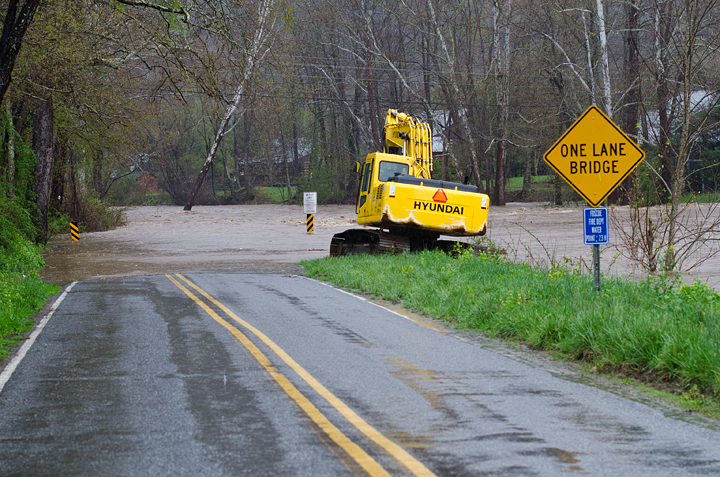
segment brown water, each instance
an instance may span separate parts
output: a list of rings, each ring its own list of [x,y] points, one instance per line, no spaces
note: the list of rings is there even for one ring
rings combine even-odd
[[[133,208],[128,211],[126,225],[111,231],[82,234],[79,242],[72,242],[69,234],[54,237],[45,256],[46,266],[40,273],[44,280],[61,285],[77,280],[99,277],[157,274],[186,271],[238,271],[296,273],[298,260],[327,256],[332,234],[354,226],[354,208],[350,206],[331,206],[319,207],[314,222],[314,233],[308,234],[306,230],[306,216],[300,206],[260,206],[195,206],[191,212],[184,212],[181,207],[161,206],[149,206]]]
[[[187,271],[221,271],[298,273],[298,260],[328,256],[331,235],[356,226],[354,206],[319,206],[314,218],[314,233],[308,234],[306,230],[306,217],[301,206],[259,205],[239,206],[196,206],[189,213],[176,206],[145,206],[128,209],[126,225],[107,232],[82,234],[79,242],[72,242],[69,233],[53,238],[45,255],[46,265],[40,276],[47,281],[60,285],[76,280],[98,277],[156,274]],[[536,204],[516,204],[491,208],[488,236],[511,257],[543,263],[553,262],[562,263],[565,256],[587,267],[591,262],[591,247],[584,245],[582,234],[582,207],[549,207]],[[609,246],[602,249],[601,267],[606,275],[642,278],[646,274],[640,266],[620,256],[617,248]],[[720,254],[694,268],[684,279],[700,278],[720,292]],[[617,231],[610,226],[610,241],[619,241]],[[621,216],[627,215],[627,207],[616,209]],[[711,253],[706,249],[696,254],[696,258]],[[715,231],[715,240],[720,239],[720,231]]]

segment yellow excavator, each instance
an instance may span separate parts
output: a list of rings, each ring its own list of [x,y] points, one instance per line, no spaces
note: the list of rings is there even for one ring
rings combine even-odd
[[[390,109],[386,118],[384,128],[385,151],[368,154],[364,164],[357,163],[357,171],[361,174],[356,209],[357,223],[369,228],[351,229],[334,235],[331,241],[330,256],[366,253],[398,253],[428,249],[452,250],[456,242],[449,240],[437,240],[442,235],[461,237],[483,236],[487,231],[489,197],[479,192],[477,187],[469,184],[471,170],[466,170],[463,184],[432,179],[432,134],[428,124],[419,121],[407,114]]]

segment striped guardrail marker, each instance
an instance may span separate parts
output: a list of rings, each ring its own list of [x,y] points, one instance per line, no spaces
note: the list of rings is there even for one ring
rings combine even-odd
[[[313,233],[313,229],[314,215],[316,213],[317,199],[317,192],[305,192],[303,198],[304,211],[307,215],[307,234]]]
[[[80,236],[78,226],[72,222],[70,222],[70,227],[72,240],[75,241],[79,241]]]

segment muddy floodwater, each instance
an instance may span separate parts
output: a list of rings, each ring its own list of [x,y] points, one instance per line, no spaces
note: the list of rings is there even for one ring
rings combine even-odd
[[[299,273],[298,260],[327,256],[332,235],[355,226],[355,206],[319,206],[314,218],[314,233],[308,234],[306,230],[306,217],[301,206],[261,205],[238,206],[195,206],[189,213],[176,206],[145,206],[128,209],[126,224],[112,231],[82,234],[79,242],[72,242],[69,233],[54,237],[45,256],[46,266],[41,272],[41,277],[48,282],[63,285],[73,281],[98,277],[131,276],[193,271],[223,271],[281,273]],[[591,264],[592,248],[583,244],[582,207],[551,207],[546,205],[512,203],[504,207],[491,207],[488,236],[511,257],[542,263],[554,262],[561,263],[567,257],[577,264]],[[623,257],[616,245],[622,241],[614,223],[609,226],[611,244],[602,248],[601,265],[606,275],[642,278],[646,273],[640,265]],[[697,277],[720,292],[720,254],[697,266],[684,276],[687,281]],[[687,267],[713,251],[707,246],[685,263]],[[615,212],[621,217],[627,216],[627,208],[619,207]],[[710,237],[717,240],[720,230],[715,230]]]
[[[354,222],[354,206],[320,206],[314,221],[314,233],[308,234],[306,228],[306,217],[301,206],[250,205],[246,206],[196,206],[189,212],[175,206],[147,206],[132,208],[127,211],[125,225],[111,231],[83,234],[78,242],[72,242],[69,234],[54,237],[45,256],[46,266],[40,274],[47,281],[61,285],[77,280],[99,277],[160,274],[187,271],[239,271],[297,273],[296,263],[301,259],[322,257],[328,254],[330,239],[333,234],[351,227]]]

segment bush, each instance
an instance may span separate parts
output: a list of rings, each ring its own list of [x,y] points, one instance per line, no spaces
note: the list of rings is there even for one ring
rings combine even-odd
[[[124,209],[109,206],[104,202],[95,198],[83,197],[81,201],[81,216],[76,219],[84,226],[84,230],[88,232],[103,231],[112,229],[122,224],[124,220]]]
[[[317,200],[319,204],[332,203],[343,203],[347,200],[349,194],[354,200],[354,192],[349,192],[346,190],[348,181],[342,179],[338,179],[338,173],[327,166],[321,165],[314,169],[310,178],[302,176],[298,180],[298,197],[304,192],[317,192]],[[350,175],[349,171],[344,175]]]
[[[40,254],[42,247],[34,245],[4,214],[0,218],[0,273],[13,274],[22,274],[35,276],[37,270],[44,265]]]
[[[4,241],[2,234],[15,234],[10,232],[11,229],[20,234],[30,241],[35,241],[37,234],[37,230],[31,218],[29,211],[23,207],[16,201],[6,198],[5,194],[0,193],[0,217],[5,220],[5,224],[0,224],[0,246],[6,245],[10,239],[8,235]]]
[[[31,330],[32,316],[45,302],[50,294],[57,292],[58,287],[44,283],[37,278],[37,270],[44,265],[41,255],[42,247],[34,244],[14,223],[19,223],[21,227],[28,227],[29,219],[22,209],[18,210],[8,206],[8,201],[3,201],[4,211],[10,210],[14,212],[0,215],[0,359],[7,357],[10,349],[20,339],[17,334]]]
[[[64,213],[58,214],[50,220],[50,234],[61,233],[68,233],[68,222],[74,219],[82,232],[92,232],[109,230],[123,224],[125,217],[125,209],[123,208],[109,206],[106,202],[96,198],[89,194],[84,194],[76,198],[71,198],[63,205]]]

